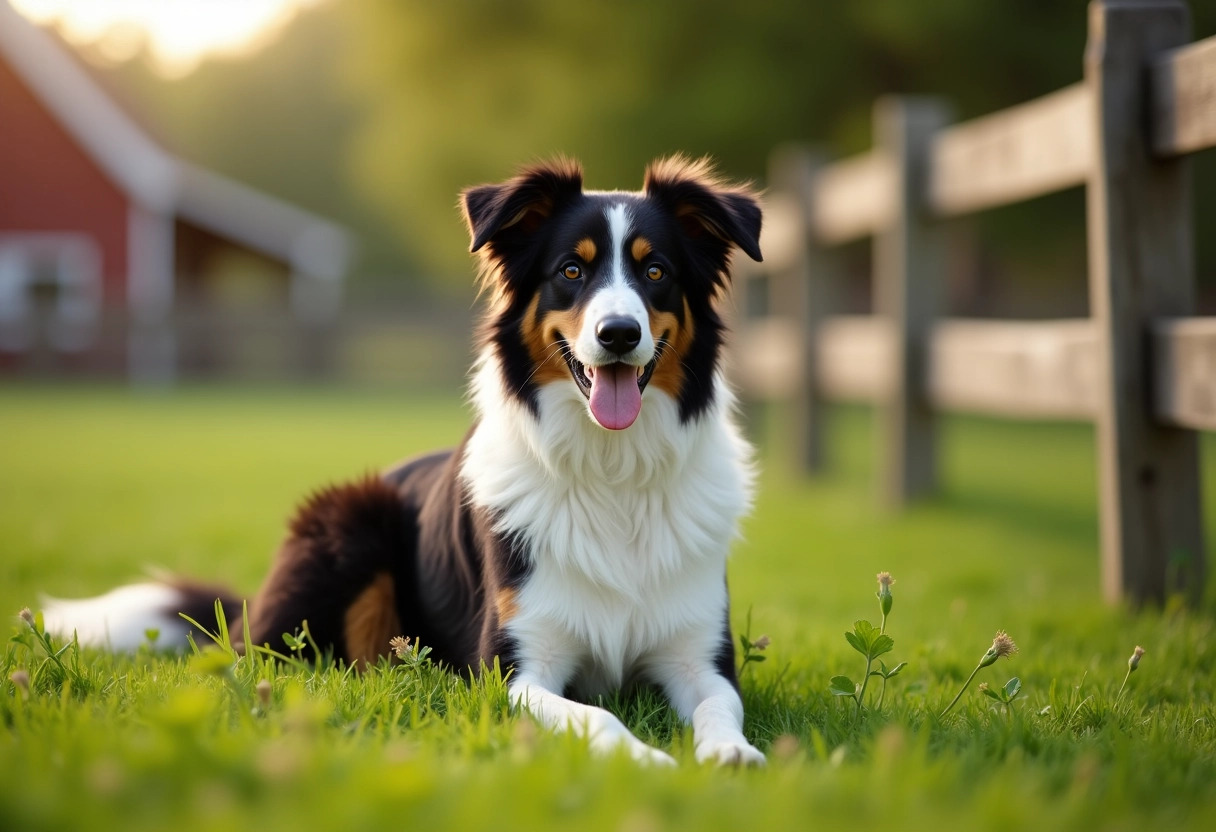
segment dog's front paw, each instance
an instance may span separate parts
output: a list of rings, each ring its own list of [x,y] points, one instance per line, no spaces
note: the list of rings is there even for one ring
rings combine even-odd
[[[666,753],[643,743],[639,742],[629,748],[630,753],[633,759],[644,764],[666,767],[673,767],[678,764],[673,757]]]
[[[696,747],[696,758],[699,763],[712,762],[720,766],[763,766],[766,762],[765,755],[744,740],[740,739],[731,741],[705,742]]]
[[[676,760],[669,755],[639,740],[620,723],[614,719],[606,721],[590,738],[590,745],[593,752],[602,755],[611,754],[623,748],[627,751],[632,759],[640,763],[661,766],[676,766]]]

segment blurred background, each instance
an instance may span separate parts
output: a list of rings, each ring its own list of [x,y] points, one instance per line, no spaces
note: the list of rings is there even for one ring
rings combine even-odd
[[[590,188],[638,188],[646,161],[665,153],[711,154],[730,177],[764,183],[768,155],[781,144],[802,141],[839,156],[870,147],[872,100],[886,92],[943,94],[961,121],[1042,95],[1079,80],[1086,32],[1085,3],[1042,0],[947,0],[618,2],[343,0],[0,0],[0,376],[129,377],[152,383],[184,378],[323,379],[375,384],[459,385],[466,366],[475,287],[455,195],[467,185],[507,177],[520,163],[562,152],[582,159]],[[1084,199],[1076,189],[951,223],[949,315],[1035,317],[1086,315]],[[1210,152],[1196,156],[1196,237],[1202,313],[1216,310],[1216,168]],[[868,306],[868,246],[859,243],[847,256],[856,276],[847,303],[859,311]],[[1216,32],[1216,3],[1191,3],[1196,38]]]

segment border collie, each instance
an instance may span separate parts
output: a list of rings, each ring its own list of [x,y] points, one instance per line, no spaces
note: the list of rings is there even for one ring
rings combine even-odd
[[[297,631],[305,619],[316,642],[345,662],[363,665],[389,653],[389,639],[401,633],[414,637],[448,667],[472,671],[499,658],[512,699],[546,725],[583,734],[596,751],[623,749],[638,760],[672,764],[672,757],[637,740],[613,714],[582,701],[638,681],[660,685],[683,720],[693,723],[696,760],[760,765],[765,757],[745,739],[730,625],[725,561],[752,492],[751,452],[732,420],[732,397],[723,379],[724,304],[733,247],[758,261],[761,212],[752,191],[717,180],[707,162],[675,157],[651,164],[641,192],[585,192],[579,165],[563,160],[532,166],[507,182],[465,190],[461,200],[488,301],[470,386],[477,419],[460,447],[409,461],[374,478],[321,491],[299,508],[265,583],[249,608],[253,641],[283,650],[283,634]],[[96,599],[47,602],[47,628],[111,650],[137,646],[148,626],[182,638],[181,610],[204,616],[218,596],[232,604],[232,594],[173,581],[128,586]]]

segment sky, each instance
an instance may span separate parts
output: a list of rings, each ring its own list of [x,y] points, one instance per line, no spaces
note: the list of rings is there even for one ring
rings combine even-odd
[[[273,38],[300,9],[325,0],[10,0],[15,9],[36,22],[55,25],[66,39],[78,45],[91,47],[95,56],[114,62],[129,60],[146,47],[154,68],[167,77],[180,77],[189,73],[205,58],[220,55],[241,55],[257,49]]]

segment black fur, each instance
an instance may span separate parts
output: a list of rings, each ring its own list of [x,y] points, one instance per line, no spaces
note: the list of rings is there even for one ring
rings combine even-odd
[[[413,532],[415,517],[410,505],[400,501],[395,490],[378,478],[370,477],[355,483],[328,488],[308,498],[289,525],[289,536],[281,546],[271,572],[250,611],[250,633],[254,643],[285,651],[283,633],[294,634],[306,619],[312,638],[324,649],[332,649],[337,657],[348,656],[343,627],[347,609],[378,575],[387,574],[393,578],[398,598],[415,596],[416,579],[409,565],[415,560],[417,542]]]

